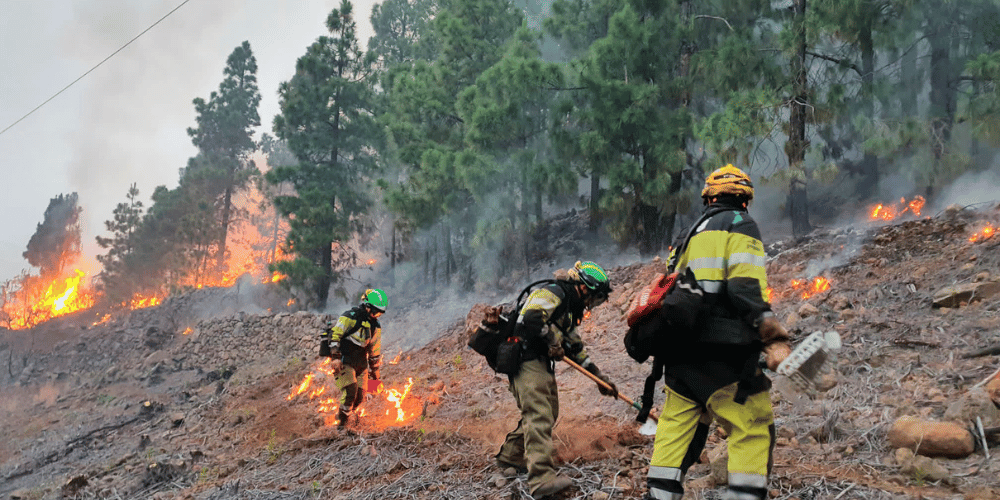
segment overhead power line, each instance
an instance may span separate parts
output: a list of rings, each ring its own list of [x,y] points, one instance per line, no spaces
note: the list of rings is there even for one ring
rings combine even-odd
[[[151,25],[130,40],[101,61],[53,95],[24,115],[0,131],[0,135],[6,132],[49,102],[66,90],[85,77],[104,63],[113,57],[129,45],[149,31],[190,1],[191,0],[185,0],[178,5]]]

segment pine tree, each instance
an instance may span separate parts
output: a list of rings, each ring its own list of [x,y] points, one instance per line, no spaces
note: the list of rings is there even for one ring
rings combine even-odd
[[[274,133],[287,144],[299,163],[293,166],[280,166],[267,173],[269,183],[290,185],[295,194],[277,196],[274,201],[277,208],[291,225],[285,243],[285,252],[297,256],[293,261],[275,263],[274,269],[288,276],[281,284],[304,291],[306,305],[321,309],[325,307],[331,286],[342,278],[341,267],[355,258],[347,249],[347,243],[359,229],[358,217],[370,206],[371,175],[375,167],[373,148],[378,146],[378,131],[371,113],[371,67],[375,59],[359,49],[352,4],[346,0],[326,18],[330,35],[319,37],[296,62],[296,74],[279,88],[281,113],[274,120]]]

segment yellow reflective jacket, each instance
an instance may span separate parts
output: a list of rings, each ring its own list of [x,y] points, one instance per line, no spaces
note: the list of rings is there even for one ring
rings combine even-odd
[[[706,293],[706,301],[724,311],[716,311],[716,315],[728,312],[730,317],[742,320],[750,326],[755,324],[763,313],[771,309],[765,294],[767,286],[766,257],[758,226],[748,213],[739,209],[722,210],[724,206],[711,204],[705,211],[719,211],[699,224],[694,230],[682,255],[676,255],[676,244],[668,262],[668,272],[677,271],[684,272],[688,267],[692,270],[700,286]],[[680,237],[687,237],[687,232]]]
[[[369,317],[357,307],[343,313],[329,330],[331,343],[338,343],[339,347],[345,358],[345,363],[356,366],[367,360],[367,366],[374,371],[380,369],[381,359],[381,327],[377,320]]]
[[[696,401],[705,402],[715,391],[732,383],[739,382],[736,401],[741,404],[747,396],[769,388],[770,383],[757,364],[762,346],[756,326],[764,313],[770,311],[770,304],[764,299],[767,282],[765,267],[766,258],[758,226],[742,207],[713,204],[706,208],[706,213],[714,213],[692,230],[690,239],[679,256],[672,250],[667,271],[683,271],[690,268],[705,293],[706,313],[699,322],[696,337],[679,344],[671,358],[664,366],[667,385],[679,393]],[[677,241],[680,245],[688,234],[684,232]]]
[[[583,366],[589,365],[590,361],[582,339],[576,329],[584,317],[582,303],[573,308],[574,297],[568,297],[573,291],[568,292],[564,287],[568,288],[574,285],[552,283],[531,292],[520,312],[518,319],[518,327],[528,342],[529,348],[537,354],[547,355],[547,346],[552,345],[561,345],[569,358]]]

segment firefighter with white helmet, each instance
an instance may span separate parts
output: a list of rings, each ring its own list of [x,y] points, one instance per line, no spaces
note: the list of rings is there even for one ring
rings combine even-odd
[[[683,480],[688,468],[697,461],[705,444],[713,417],[729,434],[728,487],[722,498],[729,500],[762,500],[766,498],[775,437],[774,418],[769,395],[770,381],[759,367],[760,353],[765,353],[767,365],[773,371],[790,352],[788,334],[775,317],[765,295],[767,284],[764,249],[758,226],[746,210],[754,195],[753,183],[747,174],[732,165],[725,165],[708,175],[701,195],[706,209],[693,230],[683,232],[673,249],[682,248],[681,254],[672,251],[667,272],[691,270],[704,293],[703,310],[690,337],[671,346],[671,354],[656,359],[663,367],[666,398],[659,420],[647,480],[649,490],[646,499],[681,500],[684,495]],[[671,318],[658,317],[642,327],[665,329]]]
[[[324,332],[321,342],[320,354],[332,358],[331,367],[337,374],[335,381],[341,393],[338,414],[338,425],[344,427],[354,411],[364,400],[368,379],[381,380],[380,368],[382,359],[381,348],[381,328],[378,318],[385,312],[388,305],[388,297],[382,289],[367,289],[359,305],[345,312]]]

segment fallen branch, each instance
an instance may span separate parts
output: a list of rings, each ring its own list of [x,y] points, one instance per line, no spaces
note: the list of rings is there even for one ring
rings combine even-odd
[[[962,355],[961,357],[966,359],[1000,354],[1000,344],[999,344],[968,353]]]

